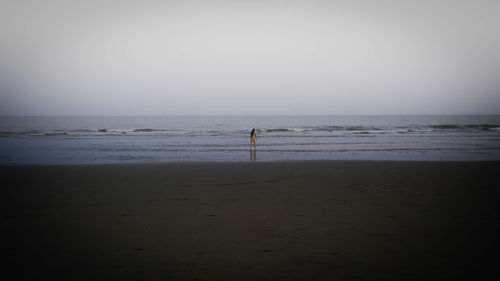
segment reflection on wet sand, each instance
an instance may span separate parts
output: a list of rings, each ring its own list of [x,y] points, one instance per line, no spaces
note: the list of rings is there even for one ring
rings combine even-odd
[[[250,151],[250,160],[253,161],[251,160],[255,161],[256,159],[256,149],[252,150],[251,148]]]

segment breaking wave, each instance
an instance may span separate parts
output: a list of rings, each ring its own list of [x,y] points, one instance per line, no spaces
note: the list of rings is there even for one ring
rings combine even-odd
[[[500,129],[500,125],[492,124],[467,124],[463,125],[451,124],[440,124],[438,125],[432,125],[428,126],[432,129],[443,130],[453,130],[466,131],[470,130],[487,131],[493,131],[498,130]]]

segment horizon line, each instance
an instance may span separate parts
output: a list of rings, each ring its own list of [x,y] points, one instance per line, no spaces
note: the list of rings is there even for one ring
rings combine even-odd
[[[107,115],[99,115],[101,114],[92,115],[74,114],[76,115],[62,114],[58,114],[50,115],[46,114],[32,115],[12,114],[14,115],[0,115],[0,118],[9,117],[289,117],[293,116],[298,117],[302,116],[307,117],[318,116],[381,116],[379,117],[388,116],[498,116],[500,113],[449,113],[447,114],[167,114],[163,115],[159,114],[149,115],[136,114],[128,115],[123,114]]]

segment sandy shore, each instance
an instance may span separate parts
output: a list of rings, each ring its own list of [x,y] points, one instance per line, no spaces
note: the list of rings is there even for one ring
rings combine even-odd
[[[500,215],[499,162],[339,162],[212,163],[197,163],[79,166],[0,166],[2,218],[2,254],[6,260],[4,274],[12,274],[14,280],[463,280],[498,273],[500,242]]]

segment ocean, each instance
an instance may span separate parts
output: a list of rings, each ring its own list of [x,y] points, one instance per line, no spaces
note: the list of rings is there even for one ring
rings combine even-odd
[[[274,161],[299,160],[377,160],[462,161],[500,160],[500,115],[466,115],[426,116],[153,116],[75,117],[0,117],[0,164],[93,164],[116,163],[144,163],[198,161]],[[250,131],[253,127],[257,133],[257,150],[252,152],[249,148]]]

